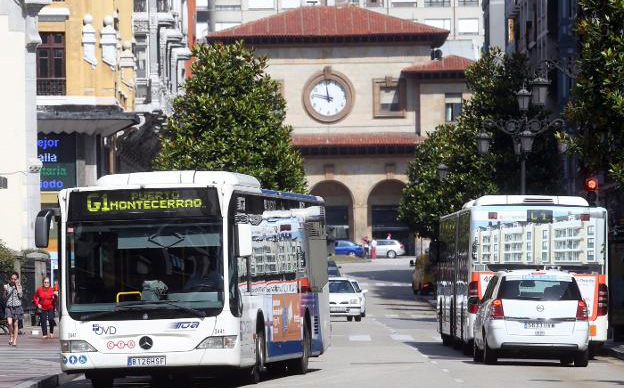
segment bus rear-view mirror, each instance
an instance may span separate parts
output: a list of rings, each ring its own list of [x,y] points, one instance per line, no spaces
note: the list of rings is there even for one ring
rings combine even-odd
[[[35,244],[37,248],[47,248],[49,243],[49,238],[51,222],[56,212],[52,209],[45,209],[40,211],[37,215],[35,222]]]

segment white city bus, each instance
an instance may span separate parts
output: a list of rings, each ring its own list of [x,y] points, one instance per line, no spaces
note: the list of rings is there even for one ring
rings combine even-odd
[[[191,376],[195,373],[232,371],[232,377],[241,376],[257,383],[264,368],[279,368],[294,373],[307,373],[309,356],[319,356],[328,348],[330,338],[327,274],[327,248],[323,199],[315,196],[261,189],[256,178],[236,173],[193,171],[170,171],[111,175],[100,178],[95,186],[62,190],[59,194],[59,209],[41,210],[36,221],[36,242],[39,247],[47,246],[50,223],[55,219],[59,226],[60,318],[61,360],[63,372],[86,374],[96,388],[111,386],[114,378],[128,375]]]
[[[509,269],[557,267],[573,273],[590,311],[590,338],[593,349],[606,341],[608,324],[607,251],[607,213],[604,208],[590,207],[585,199],[578,197],[525,195],[521,196],[492,195],[481,197],[465,204],[461,210],[440,219],[437,242],[432,245],[433,254],[438,263],[437,282],[437,301],[438,329],[444,344],[463,348],[465,355],[473,352],[473,324],[480,300],[492,275],[497,271]]]

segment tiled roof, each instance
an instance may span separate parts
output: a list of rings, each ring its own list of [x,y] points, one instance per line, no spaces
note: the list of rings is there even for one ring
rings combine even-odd
[[[292,135],[293,144],[298,147],[321,147],[344,146],[376,146],[399,145],[414,145],[421,142],[422,138],[414,135],[374,134],[344,134],[342,135]]]
[[[453,55],[449,55],[439,60],[432,60],[424,64],[413,65],[403,69],[402,72],[406,74],[441,73],[450,72],[464,72],[466,68],[475,63],[473,60],[463,57]]]
[[[443,44],[450,31],[371,11],[357,6],[305,6],[283,12],[254,21],[220,31],[210,33],[207,38],[207,42],[224,40],[229,41],[238,39],[251,40],[268,39],[275,43],[287,41],[300,41],[304,39],[311,41],[326,41],[338,38],[347,39],[375,39],[379,40],[385,37],[392,37],[393,41],[401,40],[410,41],[427,41],[435,45]]]

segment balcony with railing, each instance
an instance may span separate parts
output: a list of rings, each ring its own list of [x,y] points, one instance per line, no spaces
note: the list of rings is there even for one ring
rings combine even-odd
[[[55,96],[66,95],[66,78],[37,78],[37,95],[42,96]]]
[[[480,5],[478,0],[458,0],[458,5],[462,7],[471,7]]]

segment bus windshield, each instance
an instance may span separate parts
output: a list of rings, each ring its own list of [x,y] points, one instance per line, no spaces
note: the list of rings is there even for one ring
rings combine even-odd
[[[204,316],[217,315],[222,309],[224,300],[222,234],[222,222],[135,222],[97,222],[69,223],[67,230],[67,250],[68,258],[66,267],[68,283],[67,304],[70,315],[75,319],[89,320],[97,315],[102,320],[161,318],[173,318],[189,316],[189,311]]]

